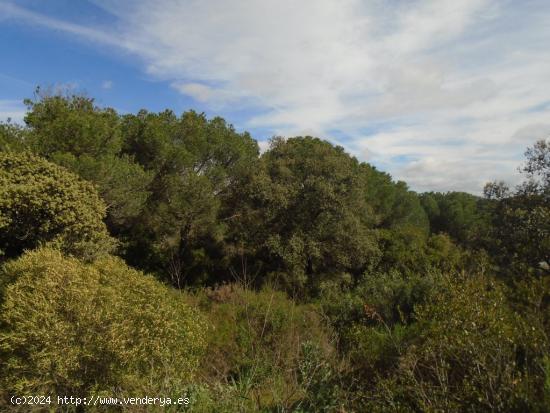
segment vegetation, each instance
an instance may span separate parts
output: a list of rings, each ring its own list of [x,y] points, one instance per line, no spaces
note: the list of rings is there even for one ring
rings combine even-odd
[[[68,171],[32,154],[24,153],[0,152],[0,258],[13,258],[19,256],[24,250],[36,248],[40,245],[56,245],[67,253],[75,255],[85,259],[112,249],[113,243],[103,222],[105,214],[105,205],[91,184],[80,179]]]
[[[168,396],[185,390],[184,386],[191,381],[205,346],[206,325],[201,316],[189,307],[180,293],[167,288],[154,279],[128,267],[120,260],[112,257],[99,259],[94,264],[86,264],[76,259],[64,257],[60,252],[50,249],[38,249],[6,264],[1,275],[12,281],[6,289],[1,318],[0,350],[3,354],[2,379],[4,391],[13,394],[97,395],[118,396],[137,394],[164,394]]]
[[[550,141],[539,141],[526,151],[525,182],[513,189],[500,182],[488,183],[482,197],[460,192],[418,194],[385,173],[348,155],[342,148],[313,137],[272,138],[269,149],[261,155],[255,140],[220,119],[189,111],[178,116],[171,111],[122,115],[83,96],[48,95],[39,91],[29,105],[24,125],[0,124],[0,407],[15,410],[10,395],[139,396],[189,398],[189,405],[170,408],[174,411],[211,412],[361,412],[368,411],[439,412],[550,412]],[[116,407],[80,406],[74,411],[112,411]]]

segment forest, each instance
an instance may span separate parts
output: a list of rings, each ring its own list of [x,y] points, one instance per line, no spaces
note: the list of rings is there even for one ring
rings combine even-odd
[[[26,102],[25,124],[0,123],[0,411],[166,411],[213,412],[550,412],[550,139],[533,141],[519,167],[523,182],[513,188],[498,180],[486,184],[481,197],[461,192],[416,192],[370,164],[359,160],[327,141],[312,136],[272,137],[269,148],[261,154],[256,139],[222,119],[189,110],[179,115],[171,110],[125,114],[97,105],[92,97],[79,94],[51,94],[39,91]],[[93,398],[154,397],[187,398],[187,404],[162,406],[13,404],[13,395]]]

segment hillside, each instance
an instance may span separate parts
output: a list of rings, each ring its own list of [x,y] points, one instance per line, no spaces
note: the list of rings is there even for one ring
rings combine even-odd
[[[148,397],[165,399],[161,411],[219,412],[363,412],[367,411],[478,412],[547,412],[550,398],[550,140],[534,141],[525,153],[522,184],[511,189],[497,179],[485,185],[483,198],[465,192],[418,192],[327,141],[312,136],[274,137],[263,154],[251,134],[237,131],[227,121],[192,111],[122,114],[111,108],[98,107],[89,96],[37,94],[27,105],[25,124],[0,123],[0,409],[41,412],[48,403],[13,405],[12,396],[49,396],[56,401],[65,395],[81,398],[80,406],[66,405],[67,411],[152,411],[152,404],[109,404],[109,398]]]

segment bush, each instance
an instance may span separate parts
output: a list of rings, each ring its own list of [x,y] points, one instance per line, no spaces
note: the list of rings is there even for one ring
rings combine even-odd
[[[345,396],[339,379],[338,372],[325,356],[316,344],[312,342],[306,342],[302,344],[302,356],[299,365],[299,380],[305,391],[305,396],[294,407],[294,412],[321,412],[325,413],[332,412],[340,412]]]
[[[98,195],[94,187],[66,170],[43,159],[27,153],[2,152],[0,156],[0,257],[11,258],[17,257],[25,250],[35,248],[42,244],[58,247],[65,252],[81,258],[89,259],[112,249],[114,242],[109,236],[102,220],[105,216],[105,205]]]
[[[203,372],[206,377],[205,385],[209,392],[199,392],[203,395],[210,394],[210,399],[219,401],[209,410],[205,407],[196,406],[194,411],[271,411],[277,408],[287,411],[298,400],[303,397],[306,390],[298,378],[300,366],[303,358],[302,343],[312,342],[322,355],[331,356],[329,339],[320,319],[317,309],[314,305],[300,305],[287,298],[285,293],[267,289],[257,292],[245,289],[237,285],[225,285],[215,290],[205,289],[195,296],[215,329],[208,339],[208,356],[202,365]]]
[[[362,360],[361,349],[362,334],[358,332],[376,327],[384,330],[397,324],[409,324],[413,318],[415,306],[424,303],[442,287],[439,280],[440,276],[436,271],[428,272],[424,275],[410,274],[405,275],[396,270],[365,274],[359,282],[352,290],[340,291],[336,289],[328,289],[323,292],[322,303],[323,311],[332,326],[339,335],[341,349],[348,352],[356,353]],[[360,361],[358,359],[354,359],[355,364]]]
[[[406,410],[434,412],[439,411],[453,412],[464,411],[544,411],[544,373],[542,368],[544,355],[548,353],[548,345],[545,339],[545,331],[533,325],[527,325],[507,304],[504,287],[492,279],[480,276],[464,277],[447,278],[449,288],[433,296],[432,300],[416,309],[416,339],[399,352],[399,362],[395,369],[378,380],[375,388],[370,395],[369,408],[374,411],[400,408]]]
[[[60,252],[50,249],[40,249],[5,264],[2,276],[17,280],[7,287],[1,312],[0,351],[2,385],[7,394],[39,394],[87,396],[93,394],[111,396],[159,395],[181,397],[186,384],[192,379],[205,345],[205,323],[202,317],[185,303],[182,294],[165,287],[154,279],[126,266],[121,260],[111,257],[99,259],[93,264],[85,264],[73,258],[65,258]]]
[[[544,412],[549,393],[547,389],[549,344],[547,336],[549,315],[549,282],[545,279],[531,279],[515,285],[510,289],[494,279],[483,275],[468,276],[464,274],[446,275],[435,272],[424,275],[404,275],[394,272],[368,275],[350,292],[326,291],[322,303],[325,314],[338,335],[338,350],[350,361],[341,379],[349,394],[340,396],[352,411],[424,411],[428,412],[491,411],[523,411]]]

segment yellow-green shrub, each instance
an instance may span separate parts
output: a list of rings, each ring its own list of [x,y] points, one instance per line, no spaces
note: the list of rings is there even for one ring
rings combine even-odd
[[[0,336],[1,384],[8,394],[43,394],[85,396],[91,394],[119,395],[181,396],[185,385],[191,381],[205,344],[206,326],[202,317],[185,303],[181,294],[164,286],[154,279],[128,267],[120,260],[112,257],[102,258],[92,264],[86,264],[73,258],[65,258],[60,252],[50,249],[38,249],[4,265],[3,275],[17,280],[7,287],[0,317],[2,325]]]
[[[32,249],[42,244],[58,247],[67,253],[83,258],[91,258],[112,249],[114,242],[109,236],[104,221],[106,207],[92,184],[84,181],[65,169],[29,153],[0,152],[0,257],[13,258],[18,256],[25,250]]]

